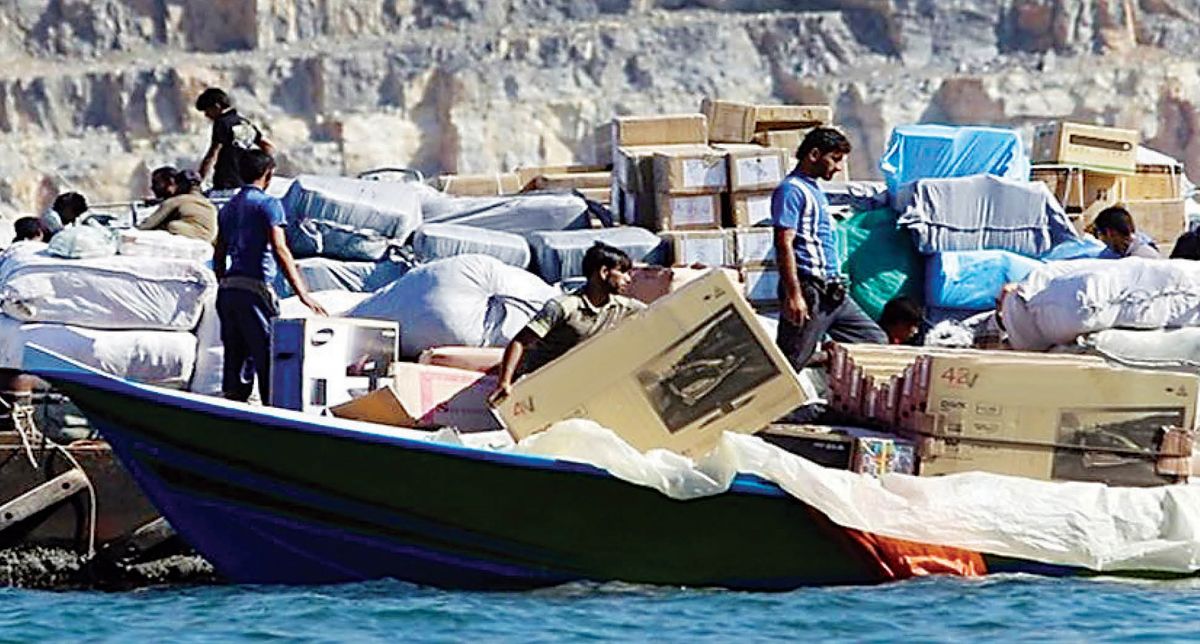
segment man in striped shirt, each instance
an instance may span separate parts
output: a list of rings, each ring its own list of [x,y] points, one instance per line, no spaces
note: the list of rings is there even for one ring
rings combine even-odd
[[[830,180],[840,169],[852,147],[844,135],[832,128],[816,128],[807,135],[795,153],[799,162],[772,195],[772,221],[774,228],[774,242],[780,275],[779,294],[782,308],[776,341],[796,370],[806,365],[827,333],[836,341],[886,344],[887,336],[847,295],[845,282],[840,270],[836,236],[827,198],[817,183],[817,179]]]

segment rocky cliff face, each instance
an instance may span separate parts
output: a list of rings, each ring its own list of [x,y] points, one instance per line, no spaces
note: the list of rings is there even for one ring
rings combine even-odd
[[[854,177],[876,177],[875,163],[892,126],[917,121],[1009,125],[1028,130],[1044,120],[1064,118],[1137,128],[1152,147],[1184,159],[1200,173],[1200,64],[1191,55],[1200,33],[1200,0],[848,0],[191,0],[12,0],[0,11],[0,212],[37,211],[59,190],[78,189],[97,202],[144,194],[148,169],[167,162],[194,167],[207,146],[208,124],[191,106],[200,89],[213,84],[230,90],[240,110],[257,121],[281,149],[283,171],[351,174],[377,166],[408,166],[430,173],[504,170],[522,163],[594,161],[594,128],[617,114],[695,112],[703,96],[763,102],[829,102],[857,145],[850,169]]]

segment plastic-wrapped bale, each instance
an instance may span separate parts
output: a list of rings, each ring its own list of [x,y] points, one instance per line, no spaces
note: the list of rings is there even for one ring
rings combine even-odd
[[[856,213],[846,221],[838,223],[838,237],[843,269],[851,284],[849,294],[867,315],[877,320],[887,302],[895,297],[906,296],[921,301],[924,264],[914,250],[910,236],[896,227],[896,213],[888,208]]]
[[[310,291],[311,296],[324,308],[329,316],[339,317],[344,316],[352,309],[370,297],[371,293],[345,291],[341,290]],[[317,315],[295,296],[292,296],[279,301],[279,318],[309,318]]]
[[[587,250],[598,241],[625,251],[633,261],[654,264],[663,264],[665,257],[665,248],[661,238],[646,229],[634,227],[620,227],[571,231],[544,231],[531,233],[529,238],[538,273],[549,283],[559,282],[565,278],[582,276],[582,259]]]
[[[1077,239],[1078,235],[1065,213],[1043,183],[1006,179],[988,175],[978,175],[973,177],[923,180],[916,183],[911,202],[906,204],[897,223],[911,232],[918,252],[928,254],[940,252],[994,249],[1008,251],[1031,257],[1040,257],[1059,244]]]
[[[1013,348],[1020,350],[1044,350],[1056,345],[1074,343],[1078,336],[1108,329],[1155,329],[1200,326],[1200,262],[1188,260],[1164,260],[1137,258],[1127,258],[1116,261],[1097,259],[1046,263],[1035,270],[1014,290],[1003,297],[1001,314]]]
[[[923,124],[899,126],[893,129],[886,149],[879,163],[889,191],[894,195],[904,186],[920,179],[960,177],[983,174],[989,174],[1019,180],[1028,180],[1030,165],[1018,131],[994,127],[964,126],[960,127]]]
[[[114,256],[89,259],[66,260],[38,252],[12,256],[0,263],[0,308],[7,315],[23,322],[59,323],[102,329],[190,331],[198,324],[206,296],[216,289],[215,275],[202,263],[188,260]]]
[[[557,295],[558,291],[533,274],[484,255],[466,255],[432,262],[415,268],[400,279],[349,311],[349,316],[396,321],[400,323],[402,354],[413,358],[426,349],[441,346],[505,346],[547,300]]]
[[[142,230],[130,229],[120,231],[118,235],[118,254],[128,256],[181,259],[204,262],[211,261],[213,254],[214,246],[206,241],[174,234],[163,230]]]
[[[926,264],[925,301],[929,307],[967,311],[982,311],[994,309],[1004,284],[1021,282],[1034,270],[1043,264],[1039,261],[1004,251],[994,250],[950,252],[937,253],[929,257]]]
[[[182,331],[120,330],[101,330],[61,324],[23,323],[7,316],[0,316],[0,368],[21,370],[24,346],[35,344],[115,376],[140,382],[171,387],[184,387],[192,376],[197,354],[197,338],[191,333]]]
[[[412,263],[396,255],[388,258],[377,262],[353,262],[321,257],[312,257],[296,260],[296,264],[307,288],[312,291],[338,290],[356,292],[374,292],[398,279],[411,269]],[[294,292],[281,271],[276,276],[272,286],[278,296],[284,298],[293,296]]]
[[[574,194],[554,193],[531,193],[498,197],[453,197],[427,187],[425,191],[420,192],[424,223],[447,223],[465,225],[488,230],[524,235],[537,231],[584,229],[589,227],[589,207],[586,200]]]
[[[322,255],[351,260],[376,260],[383,256],[391,239],[402,244],[422,222],[420,185],[403,182],[385,182],[336,177],[301,175],[295,179],[282,200],[288,219],[289,244],[300,255]]]
[[[467,254],[480,254],[492,256],[507,264],[521,268],[528,267],[530,260],[529,243],[520,235],[459,224],[425,223],[414,234],[412,242],[413,249],[419,259],[429,261]]]
[[[1079,337],[1074,345],[1055,348],[1069,352],[1079,352],[1100,356],[1114,363],[1129,367],[1147,369],[1200,372],[1200,326],[1170,329],[1154,330],[1108,329]]]

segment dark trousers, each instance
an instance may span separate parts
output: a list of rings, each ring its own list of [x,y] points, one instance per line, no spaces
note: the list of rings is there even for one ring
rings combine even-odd
[[[278,306],[274,299],[266,294],[240,288],[221,287],[218,291],[216,305],[221,328],[221,337],[224,348],[224,358],[222,388],[225,398],[245,402],[251,394],[253,381],[256,375],[263,405],[270,404],[270,347],[271,319],[279,314]]]
[[[776,339],[777,344],[797,371],[804,368],[826,335],[839,342],[887,344],[887,337],[883,330],[851,299],[843,293],[840,298],[827,292],[823,285],[806,276],[800,276],[801,292],[808,307],[809,319],[804,325],[798,326],[781,316]],[[780,301],[784,300],[782,284],[780,290]]]

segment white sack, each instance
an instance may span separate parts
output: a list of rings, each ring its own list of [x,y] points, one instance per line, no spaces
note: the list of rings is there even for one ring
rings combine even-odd
[[[421,205],[418,191],[411,183],[374,181],[340,177],[302,175],[295,178],[282,200],[290,225],[309,220],[339,224],[352,229],[367,229],[375,231],[386,237],[403,241],[421,224]]]
[[[9,316],[22,321],[69,324],[103,329],[192,330],[198,323],[205,298],[216,286],[215,276],[203,263],[185,260],[118,256],[70,260],[53,257],[45,253],[16,255],[0,263],[0,309]]]
[[[720,494],[729,488],[735,473],[752,474],[774,482],[790,495],[816,509],[840,526],[889,537],[1059,565],[1078,566],[1097,571],[1148,571],[1193,572],[1200,568],[1200,486],[1180,485],[1149,488],[1114,488],[1097,483],[1051,482],[983,473],[968,473],[929,478],[892,474],[877,479],[847,471],[827,469],[749,435],[725,433],[716,449],[697,461],[660,449],[641,454],[608,430],[590,421],[572,419],[521,441],[512,451],[595,465],[626,481],[653,488],[677,500]]]
[[[205,241],[171,233],[164,230],[154,230],[144,231],[135,229],[121,230],[118,236],[118,254],[128,256],[183,259],[201,262],[211,261],[213,253],[213,245]]]
[[[402,353],[413,358],[425,349],[440,346],[505,346],[557,291],[535,275],[485,255],[464,255],[432,262],[416,268],[389,286],[377,292],[349,312],[349,316],[395,321],[400,323]]]
[[[1049,263],[1033,271],[1016,291],[1005,297],[1002,309],[1002,316],[1013,348],[1020,350],[1044,350],[1056,345],[1073,343],[1079,335],[1112,328],[1153,329],[1200,325],[1200,262],[1185,260],[1167,260],[1126,258],[1118,260],[1079,260]]]
[[[311,296],[324,307],[329,316],[345,316],[350,310],[370,297],[370,293],[355,292],[339,290],[310,291]],[[293,296],[280,300],[280,318],[308,318],[317,315],[297,298]]]
[[[1187,327],[1178,329],[1149,330],[1110,329],[1088,334],[1077,339],[1076,344],[1061,348],[1100,356],[1114,363],[1136,368],[1181,371],[1200,373],[1200,327]]]
[[[190,333],[181,331],[101,330],[59,324],[23,323],[6,316],[0,316],[0,368],[22,369],[23,350],[26,345],[35,344],[115,376],[140,382],[175,387],[185,386],[191,377],[196,359],[197,339]]]

